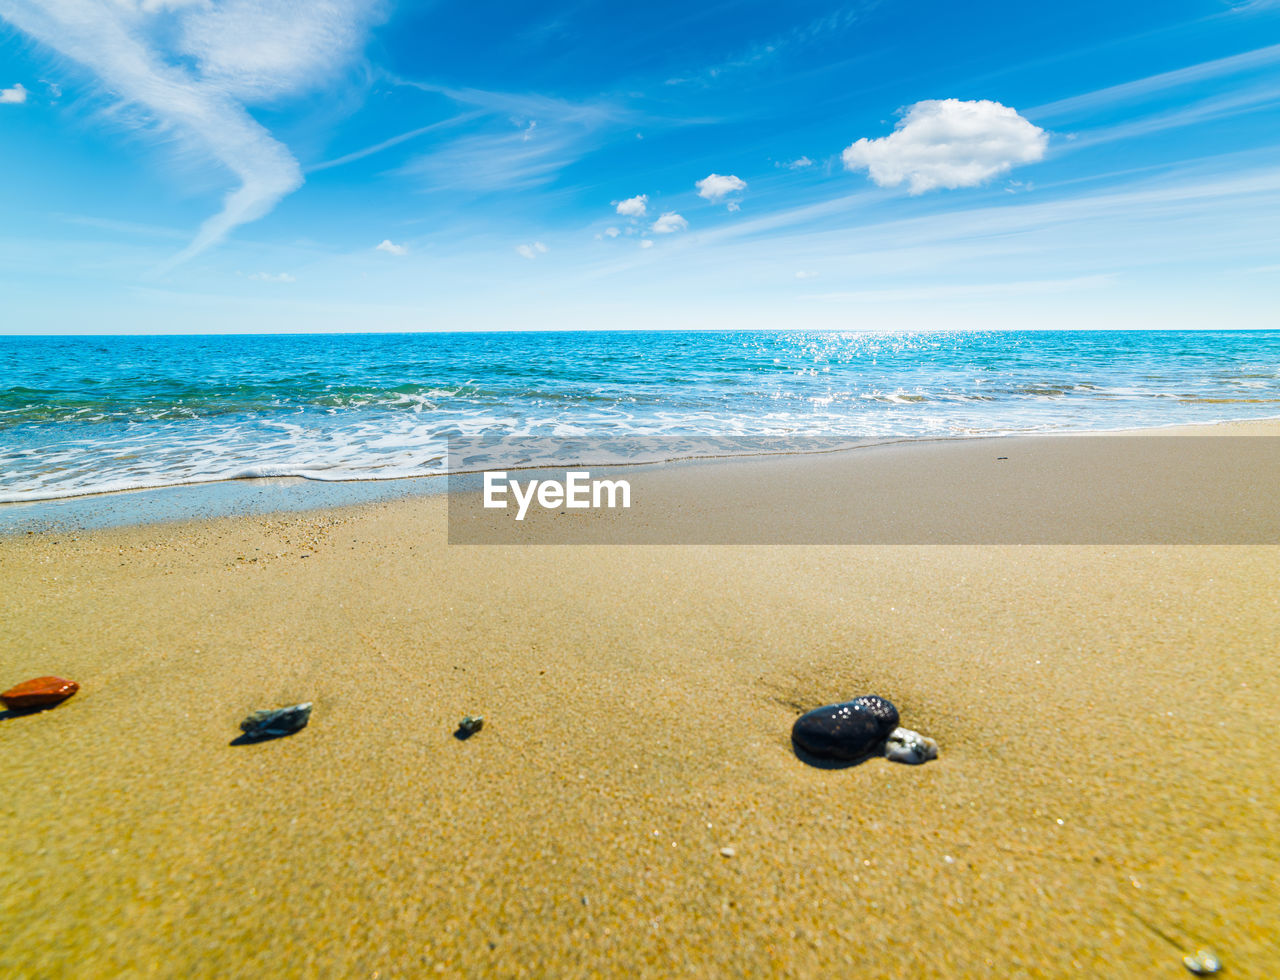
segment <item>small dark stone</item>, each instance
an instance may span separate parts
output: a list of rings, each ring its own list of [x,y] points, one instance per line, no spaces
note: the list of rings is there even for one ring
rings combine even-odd
[[[824,706],[802,715],[793,726],[792,739],[797,747],[815,756],[845,760],[859,760],[880,751],[888,737],[898,726],[899,716],[896,707],[886,699],[869,694],[844,703]]]
[[[299,731],[307,725],[312,708],[312,704],[308,702],[277,709],[265,709],[254,712],[241,722],[240,727],[246,738],[253,740],[262,740],[289,735]]]

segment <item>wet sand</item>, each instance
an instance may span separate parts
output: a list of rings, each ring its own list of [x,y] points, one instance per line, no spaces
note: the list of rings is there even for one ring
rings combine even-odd
[[[1280,548],[1274,545],[448,546],[443,496],[308,513],[0,538],[0,684],[53,672],[81,682],[77,696],[50,712],[1,718],[0,976],[76,977],[759,976],[1187,976],[1181,956],[1209,945],[1233,978],[1280,975],[1280,766],[1271,744],[1280,718]],[[802,709],[874,691],[896,702],[905,724],[938,739],[941,759],[916,768],[875,760],[844,769],[814,769],[792,753],[787,733]],[[840,486],[840,466],[861,467],[854,454],[791,462],[782,495],[835,522],[854,505]],[[289,739],[230,746],[249,710],[306,700],[316,704],[310,727]],[[714,466],[667,469],[696,516]],[[940,483],[972,478],[965,462],[934,456],[928,465]],[[1277,494],[1249,471],[1223,473],[1223,488]],[[484,714],[485,729],[465,742],[451,737],[463,714]],[[981,480],[964,486],[979,507],[1009,506]],[[1100,462],[1081,449],[1081,471]]]

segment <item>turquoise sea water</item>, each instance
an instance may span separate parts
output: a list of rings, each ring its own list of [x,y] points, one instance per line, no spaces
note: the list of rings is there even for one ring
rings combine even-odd
[[[797,437],[869,441],[1047,431],[1086,431],[1280,416],[1280,332],[1041,332],[1006,333],[845,334],[784,332],[532,333],[150,337],[0,338],[0,502],[37,500],[115,490],[266,476],[293,476],[332,481],[432,475],[448,470],[447,438],[461,438],[476,446],[510,435],[625,447],[629,439],[661,437],[675,455],[696,455],[718,437]],[[474,458],[453,461],[454,469],[484,464]]]

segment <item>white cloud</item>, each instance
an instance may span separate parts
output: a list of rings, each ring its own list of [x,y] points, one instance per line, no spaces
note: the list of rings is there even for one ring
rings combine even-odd
[[[245,100],[273,99],[307,89],[315,79],[330,77],[335,68],[346,62],[360,45],[373,8],[367,0],[312,0],[304,5],[288,0],[223,0],[219,3],[169,3],[183,8],[176,47],[180,53],[195,58],[201,80],[234,97]]]
[[[233,174],[240,185],[226,194],[221,211],[206,220],[188,246],[166,263],[168,269],[219,242],[236,226],[261,218],[303,183],[301,169],[289,150],[248,113],[245,103],[270,101],[328,83],[340,67],[358,52],[377,6],[376,0],[316,0],[303,6],[290,0],[226,0],[219,4],[189,0],[0,0],[0,17],[65,58],[79,63],[98,77],[103,93],[143,112],[148,127],[204,160],[218,163]]]
[[[990,100],[968,101],[948,99],[919,101],[910,107],[889,136],[876,139],[861,138],[845,149],[842,156],[846,170],[866,169],[874,182],[881,186],[895,186],[908,181],[910,193],[919,194],[932,189],[977,186],[1019,164],[1042,160],[1048,141],[1047,133],[1018,114],[1016,110]]]
[[[808,271],[803,270],[795,272],[795,278],[798,280],[805,280],[817,278],[820,274],[815,271]]]
[[[385,252],[397,256],[404,256],[409,252],[406,246],[394,243],[388,239],[385,239],[375,247],[375,250]]]
[[[712,172],[708,177],[695,182],[700,197],[715,203],[721,202],[730,195],[740,193],[746,189],[748,183],[733,175],[720,175]],[[737,210],[731,204],[730,210]]]
[[[260,272],[251,274],[248,278],[256,281],[282,283],[292,283],[296,281],[295,277],[287,273],[276,274]]]
[[[804,169],[813,165],[813,161],[805,155],[788,162],[781,162],[775,165],[792,170]]]
[[[545,244],[539,241],[528,244],[523,244],[516,246],[516,252],[523,257],[530,260],[534,259],[540,254],[546,253],[549,249]]]
[[[13,87],[5,89],[0,89],[0,104],[20,104],[25,102],[29,91],[20,83],[16,83]]]
[[[649,239],[644,239],[639,242],[639,247],[644,248],[651,248],[654,244],[653,240]]]
[[[688,226],[688,221],[676,212],[664,212],[652,227],[652,231],[658,234],[669,234],[685,230]]]
[[[620,234],[620,230],[616,227],[611,226],[605,229],[604,235],[610,238],[617,238]]]
[[[636,218],[645,216],[647,212],[648,196],[643,194],[631,198],[616,202],[616,213],[623,216]]]

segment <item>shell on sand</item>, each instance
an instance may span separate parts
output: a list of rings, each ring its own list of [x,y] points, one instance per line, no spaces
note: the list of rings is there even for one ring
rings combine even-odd
[[[899,727],[894,730],[885,743],[884,756],[891,761],[915,765],[938,758],[938,745],[934,740],[914,731]]]

